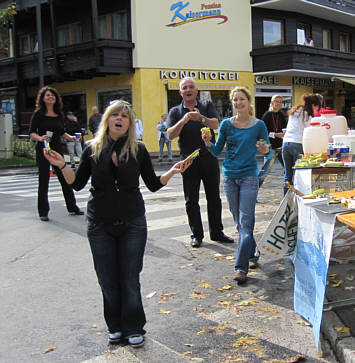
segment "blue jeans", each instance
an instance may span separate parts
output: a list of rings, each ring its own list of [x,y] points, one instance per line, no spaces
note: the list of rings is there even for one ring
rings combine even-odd
[[[132,334],[144,334],[143,326],[145,325],[146,320],[141,297],[139,276],[143,266],[143,259],[147,236],[147,227],[145,215],[136,218],[129,222],[129,227],[120,238],[115,238],[105,232],[103,224],[99,222],[98,223],[88,219],[87,233],[93,257],[94,265],[103,296],[104,314],[106,323],[110,332],[122,332],[123,336],[126,337]]]
[[[240,270],[248,274],[249,260],[255,257],[256,244],[253,233],[255,222],[255,208],[258,192],[258,176],[249,176],[251,177],[235,178],[223,177],[223,183],[224,189],[228,202],[230,210],[233,216],[234,222],[239,233],[238,248],[236,254],[235,271]]]
[[[282,148],[282,155],[284,163],[284,182],[288,181],[291,184],[293,184],[293,180],[294,172],[293,167],[295,163],[298,158],[299,154],[303,154],[303,149],[302,144],[298,143],[288,142],[284,142]],[[287,192],[287,189],[288,188],[284,187],[284,196]]]

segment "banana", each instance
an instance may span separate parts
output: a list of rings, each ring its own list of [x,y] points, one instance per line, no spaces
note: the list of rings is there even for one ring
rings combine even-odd
[[[305,199],[314,199],[317,197],[315,195],[311,194],[306,194],[308,195],[303,195],[302,198]]]
[[[320,194],[324,194],[325,193],[325,189],[324,188],[320,188],[315,190],[314,190],[312,194],[315,196]]]

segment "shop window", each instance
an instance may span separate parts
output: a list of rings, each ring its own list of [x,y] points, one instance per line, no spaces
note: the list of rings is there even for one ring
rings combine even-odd
[[[350,35],[347,33],[339,33],[339,50],[342,52],[351,52],[350,41]]]
[[[37,37],[35,33],[30,33],[28,34],[20,35],[19,38],[19,54],[22,55],[30,54],[39,50],[38,49]]]
[[[80,23],[72,23],[74,24],[63,25],[65,26],[58,27],[57,34],[58,47],[59,46],[68,46],[68,45],[80,43],[82,40],[82,28]]]
[[[131,87],[121,87],[123,88],[112,89],[98,92],[98,107],[100,112],[103,113],[108,105],[109,105],[110,101],[121,99],[132,104],[132,92]]]
[[[280,20],[264,19],[263,22],[263,32],[264,46],[275,46],[284,44],[284,26],[282,21]]]
[[[323,29],[322,33],[323,47],[325,49],[332,49],[331,32],[331,31],[327,29]]]
[[[128,40],[128,21],[127,12],[118,12],[104,15],[99,17],[99,38],[103,38],[123,40]]]

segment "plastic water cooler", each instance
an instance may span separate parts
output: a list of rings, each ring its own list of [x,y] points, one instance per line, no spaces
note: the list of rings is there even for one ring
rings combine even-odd
[[[313,122],[313,118],[310,126],[305,128],[303,134],[302,143],[303,147],[303,151],[305,155],[310,154],[322,153],[326,153],[328,148],[328,135],[326,129],[318,122]]]
[[[0,157],[3,158],[13,158],[12,141],[13,131],[12,116],[11,114],[0,114]]]

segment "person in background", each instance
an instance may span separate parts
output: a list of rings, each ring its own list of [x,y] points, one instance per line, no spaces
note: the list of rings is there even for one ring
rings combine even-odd
[[[262,118],[266,126],[268,131],[268,135],[271,143],[271,148],[272,148],[268,154],[264,156],[264,164],[260,170],[258,175],[259,179],[259,187],[262,185],[267,175],[271,170],[276,157],[284,168],[284,165],[281,151],[282,147],[283,135],[284,137],[283,129],[285,129],[287,125],[287,122],[283,113],[281,110],[283,100],[282,96],[278,95],[274,95],[271,99],[269,110],[265,112]]]
[[[307,46],[314,47],[314,42],[310,36],[307,36],[304,42],[304,45]]]
[[[102,115],[100,114],[98,109],[97,106],[93,106],[95,107],[92,107],[92,115],[89,119],[89,129],[92,133],[93,137],[95,137],[97,131],[100,123],[101,121]]]
[[[137,140],[142,141],[143,131],[143,125],[141,120],[137,118],[135,118],[135,124],[136,136]]]
[[[144,144],[137,141],[135,134],[135,119],[133,110],[127,102],[119,100],[107,107],[95,138],[88,142],[88,146],[84,151],[76,174],[72,169],[67,167],[63,158],[59,153],[50,153],[42,152],[50,163],[62,169],[65,179],[76,190],[82,190],[91,177],[91,195],[87,207],[87,232],[97,276],[102,291],[104,304],[104,315],[109,331],[109,343],[116,343],[125,339],[130,346],[137,347],[143,345],[146,319],[141,298],[140,283],[140,273],[142,269],[144,252],[147,240],[147,227],[144,202],[139,186],[140,175],[151,192],[157,191],[165,185],[174,174],[184,172],[192,162],[178,162],[160,177],[155,174],[149,154]],[[115,225],[121,224],[125,226],[120,233],[113,235],[108,227],[108,222]],[[111,194],[113,189],[119,191]]]
[[[37,142],[36,149],[36,158],[39,170],[38,199],[38,211],[41,221],[49,221],[48,214],[50,209],[48,199],[48,193],[50,164],[43,155],[44,141],[49,141],[51,149],[62,155],[61,144],[61,136],[68,141],[75,141],[75,136],[72,136],[65,132],[62,108],[62,101],[60,96],[54,88],[46,86],[38,91],[36,102],[36,109],[31,118],[29,133],[31,139]],[[71,215],[83,215],[83,213],[76,204],[76,200],[72,188],[66,182],[60,169],[54,166],[54,171],[58,178],[61,185],[67,209]],[[51,140],[47,134],[47,131],[52,132]]]
[[[169,162],[172,162],[172,158],[171,141],[168,137],[167,134],[167,126],[166,124],[167,114],[165,113],[161,115],[161,120],[158,122],[157,129],[159,131],[158,135],[159,147],[160,147],[159,152],[159,160],[157,161],[161,162],[163,159],[163,153],[164,145],[166,144],[168,152],[168,158]]]
[[[320,98],[315,94],[303,94],[301,97],[301,103],[293,107],[288,113],[289,115],[286,132],[283,139],[282,151],[282,155],[284,163],[284,182],[289,182],[292,186],[294,173],[293,167],[300,154],[303,154],[302,140],[304,128],[309,125],[310,120],[314,115],[314,109],[321,107]],[[284,185],[284,194],[287,194],[287,189]]]
[[[266,144],[257,144],[258,140],[263,140],[269,144],[268,132],[264,122],[255,118],[251,95],[245,87],[236,87],[230,93],[230,99],[236,112],[235,116],[223,120],[220,125],[217,142],[211,144],[211,137],[203,133],[202,138],[209,152],[218,158],[226,144],[226,155],[222,165],[223,186],[233,218],[239,234],[238,248],[236,254],[234,279],[240,283],[245,283],[250,263],[252,267],[256,267],[259,256],[256,253],[256,243],[253,235],[255,220],[255,208],[258,192],[258,172],[256,155],[257,151],[266,154],[270,151]]]
[[[319,117],[321,116],[321,112],[325,110],[326,109],[322,107],[323,103],[323,96],[320,94],[318,93],[314,94],[319,98],[320,102],[320,106],[315,108],[313,113],[314,115],[314,117]]]
[[[179,85],[182,102],[181,104],[172,108],[169,112],[167,122],[168,129],[167,134],[170,140],[179,137],[179,146],[182,157],[185,158],[195,150],[199,148],[199,157],[195,159],[192,165],[183,175],[183,186],[187,216],[192,233],[190,242],[192,247],[199,247],[202,243],[204,235],[199,203],[200,183],[203,182],[207,203],[207,210],[210,236],[211,240],[223,243],[232,243],[235,241],[223,233],[222,215],[222,204],[219,193],[220,177],[220,172],[218,160],[208,152],[201,138],[201,128],[208,127],[212,129],[217,129],[219,124],[217,112],[212,102],[208,100],[197,100],[198,90],[195,80],[190,77],[186,77],[181,80]]]
[[[66,114],[65,127],[67,133],[71,135],[74,135],[80,133],[80,137],[76,137],[74,141],[67,141],[67,147],[70,158],[71,167],[75,169],[75,165],[74,152],[80,159],[82,152],[82,146],[81,141],[82,137],[81,134],[82,130],[79,124],[77,117],[70,111],[69,110]]]

